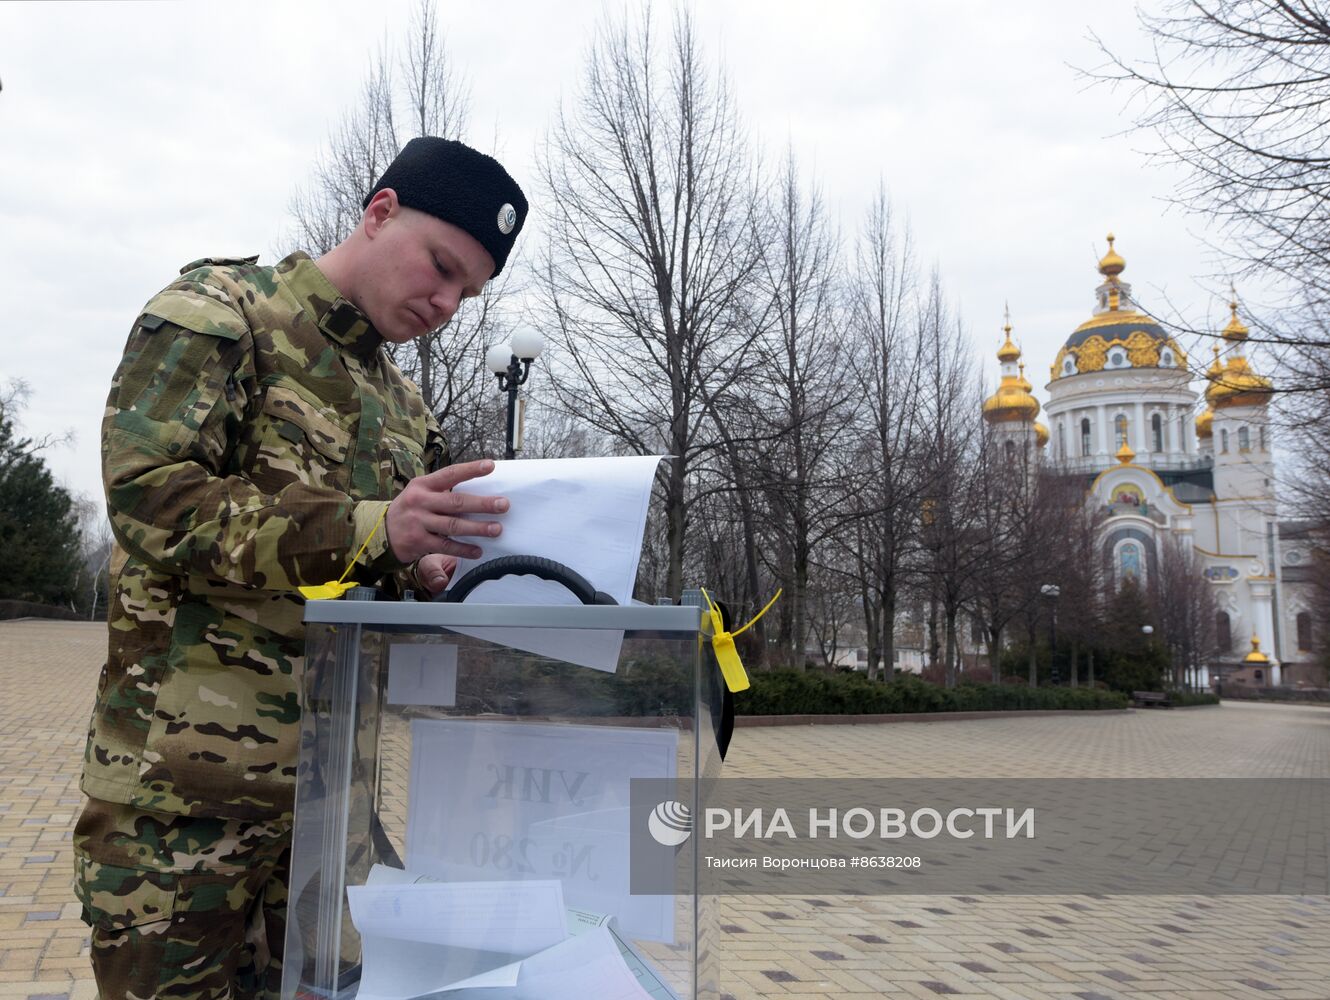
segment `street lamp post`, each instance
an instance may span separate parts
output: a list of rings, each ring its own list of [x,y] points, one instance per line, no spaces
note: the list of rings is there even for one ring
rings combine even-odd
[[[496,344],[489,349],[486,356],[486,366],[498,379],[500,391],[507,393],[505,459],[514,459],[521,442],[517,434],[517,410],[518,388],[527,381],[531,364],[543,349],[544,341],[540,333],[530,328],[523,328],[514,333],[509,343]]]
[[[1040,594],[1050,601],[1050,677],[1052,685],[1058,685],[1060,681],[1060,673],[1056,659],[1056,616],[1057,600],[1060,595],[1060,586],[1052,584],[1047,584],[1040,587]]]

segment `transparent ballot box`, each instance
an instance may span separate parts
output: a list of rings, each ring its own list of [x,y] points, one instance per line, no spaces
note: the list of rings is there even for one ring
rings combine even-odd
[[[713,903],[697,891],[699,837],[689,836],[689,819],[701,816],[701,780],[719,776],[723,741],[723,684],[698,607],[525,606],[338,600],[306,604],[307,650],[282,996],[386,1000],[434,996],[442,1000],[672,1000],[717,1000]],[[642,788],[674,788],[653,809]]]

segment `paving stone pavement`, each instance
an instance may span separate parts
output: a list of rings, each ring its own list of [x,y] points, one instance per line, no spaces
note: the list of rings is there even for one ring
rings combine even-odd
[[[993,997],[1005,1000],[1079,1000],[1243,998],[1330,1000],[1330,896],[975,896],[764,896],[723,900],[720,915],[727,994],[737,1000],[777,997]],[[1330,709],[1230,704],[1210,709],[856,726],[739,729],[726,777],[1213,777],[1324,778],[1330,775]],[[101,624],[0,622],[0,1000],[82,1000],[96,996],[88,966],[86,933],[70,891],[70,830],[81,800],[76,785],[86,723],[105,642]]]

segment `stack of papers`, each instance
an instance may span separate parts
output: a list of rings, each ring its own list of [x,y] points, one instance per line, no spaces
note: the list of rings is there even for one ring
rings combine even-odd
[[[564,908],[559,881],[438,883],[402,870],[375,865],[365,885],[348,887],[351,916],[362,940],[362,971],[357,1000],[418,1000],[432,996],[444,1000],[672,1000],[678,999],[639,954],[616,933],[611,917]]]

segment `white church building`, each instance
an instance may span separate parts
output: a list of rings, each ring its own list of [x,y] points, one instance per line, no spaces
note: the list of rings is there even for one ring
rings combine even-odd
[[[1100,535],[1106,571],[1115,583],[1130,574],[1145,582],[1159,564],[1162,538],[1172,534],[1190,551],[1216,594],[1218,648],[1207,673],[1257,686],[1324,682],[1312,659],[1313,621],[1302,580],[1311,557],[1295,523],[1277,520],[1272,428],[1267,418],[1272,382],[1254,371],[1246,355],[1247,332],[1234,301],[1200,394],[1193,387],[1184,351],[1156,321],[1136,306],[1110,233],[1091,316],[1070,335],[1051,366],[1045,427],[1034,419],[1040,413],[1009,332],[998,354],[1003,376],[999,390],[985,403],[984,414],[1002,442],[1035,442],[1043,462],[1086,479],[1089,501],[1106,512]]]

